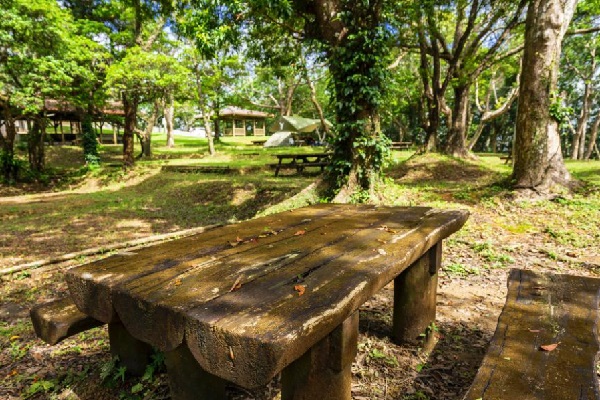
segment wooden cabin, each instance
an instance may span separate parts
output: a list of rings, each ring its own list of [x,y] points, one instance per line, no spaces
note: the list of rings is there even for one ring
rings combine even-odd
[[[222,132],[223,136],[265,136],[267,132],[266,125],[266,119],[273,116],[270,114],[265,112],[253,110],[247,110],[231,106],[229,106],[221,110],[219,114],[219,120],[221,124]]]

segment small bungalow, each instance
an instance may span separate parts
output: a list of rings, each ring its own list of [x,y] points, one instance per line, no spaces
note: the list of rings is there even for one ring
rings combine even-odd
[[[219,121],[223,123],[222,135],[227,136],[266,136],[266,119],[272,117],[272,115],[265,112],[253,110],[247,110],[232,106],[228,106],[219,112]]]
[[[43,111],[48,119],[50,131],[46,131],[46,138],[49,143],[64,144],[68,142],[77,142],[78,138],[82,131],[81,128],[80,114],[76,108],[70,103],[53,99],[45,99]],[[123,117],[124,115],[122,104],[118,102],[108,102],[102,110],[96,110],[93,119],[100,130],[108,117]],[[16,120],[17,138],[19,142],[19,137],[28,133],[28,121],[24,119]],[[113,126],[113,135],[99,135],[100,141],[104,140],[116,144],[118,140],[116,131]],[[5,135],[5,128],[0,120],[0,134]]]

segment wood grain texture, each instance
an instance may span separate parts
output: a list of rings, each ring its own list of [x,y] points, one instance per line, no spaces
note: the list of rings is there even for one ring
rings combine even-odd
[[[72,296],[83,311],[108,320],[120,319],[133,336],[165,351],[171,351],[185,343],[202,368],[212,374],[247,388],[260,387],[331,332],[378,290],[382,288],[439,241],[459,229],[469,216],[464,211],[443,211],[422,207],[409,208],[337,205],[318,205],[257,219],[207,232],[201,235],[152,247],[132,256],[122,256],[70,270],[67,278]],[[293,288],[301,284],[306,291],[301,295]]]
[[[600,399],[596,374],[596,361],[599,348],[597,332],[600,279],[567,275],[542,275],[530,271],[514,269],[509,275],[507,300],[499,319],[497,329],[475,380],[464,399],[471,400],[481,399],[485,400],[508,399],[533,400],[587,400]],[[543,351],[541,345],[559,344],[554,351]]]

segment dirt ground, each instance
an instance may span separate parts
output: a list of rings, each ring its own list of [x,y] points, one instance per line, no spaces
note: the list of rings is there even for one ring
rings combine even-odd
[[[442,400],[461,399],[468,389],[483,357],[505,300],[507,276],[511,268],[590,276],[598,276],[600,269],[599,188],[593,187],[577,195],[561,197],[534,203],[514,200],[510,193],[494,185],[499,176],[459,162],[443,165],[416,161],[391,172],[394,184],[402,186],[397,193],[388,195],[384,201],[397,204],[429,204],[440,207],[469,209],[471,216],[465,228],[444,242],[443,269],[439,273],[436,330],[437,341],[432,348],[394,345],[389,339],[393,290],[389,285],[360,309],[360,332],[358,352],[353,368],[353,399]],[[61,277],[65,269],[77,264],[77,260],[2,276],[0,290],[0,399],[169,399],[166,377],[158,354],[154,370],[143,378],[128,378],[111,362],[106,328],[97,328],[78,335],[52,347],[34,338],[27,310],[35,303],[61,295],[67,289]],[[267,389],[253,393],[231,387],[231,399],[277,399],[278,384],[275,380]],[[55,235],[56,247],[66,252],[81,245],[65,235]],[[5,197],[0,207],[6,207],[9,200]]]

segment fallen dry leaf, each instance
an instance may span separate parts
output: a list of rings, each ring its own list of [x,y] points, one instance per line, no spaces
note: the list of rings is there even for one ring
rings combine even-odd
[[[529,332],[534,333],[538,333],[542,331],[538,329],[537,329],[529,329]]]
[[[241,239],[238,235],[236,238],[236,242],[242,242],[245,240]]]
[[[384,249],[380,248],[376,251],[381,255],[387,255],[387,253]]]
[[[550,352],[551,351],[555,350],[560,343],[560,342],[556,343],[547,345],[541,345],[540,348],[541,350]]]
[[[237,242],[229,242],[229,244],[233,247],[237,246],[238,244],[239,246],[239,242],[235,241]]]
[[[302,296],[305,292],[306,291],[306,287],[302,285],[295,285],[294,288],[295,291],[298,292],[298,296]]]
[[[241,282],[241,277],[242,276],[238,277],[232,286],[230,290],[230,292],[233,292],[240,289],[242,285]]]
[[[301,230],[297,231],[294,235],[294,236],[298,236],[303,235],[306,233],[306,230]]]
[[[177,279],[174,283],[175,286],[180,286],[182,284],[182,280],[181,279]]]
[[[233,359],[234,361],[235,357],[234,354],[233,349],[230,345],[229,348],[229,355],[232,361]]]

